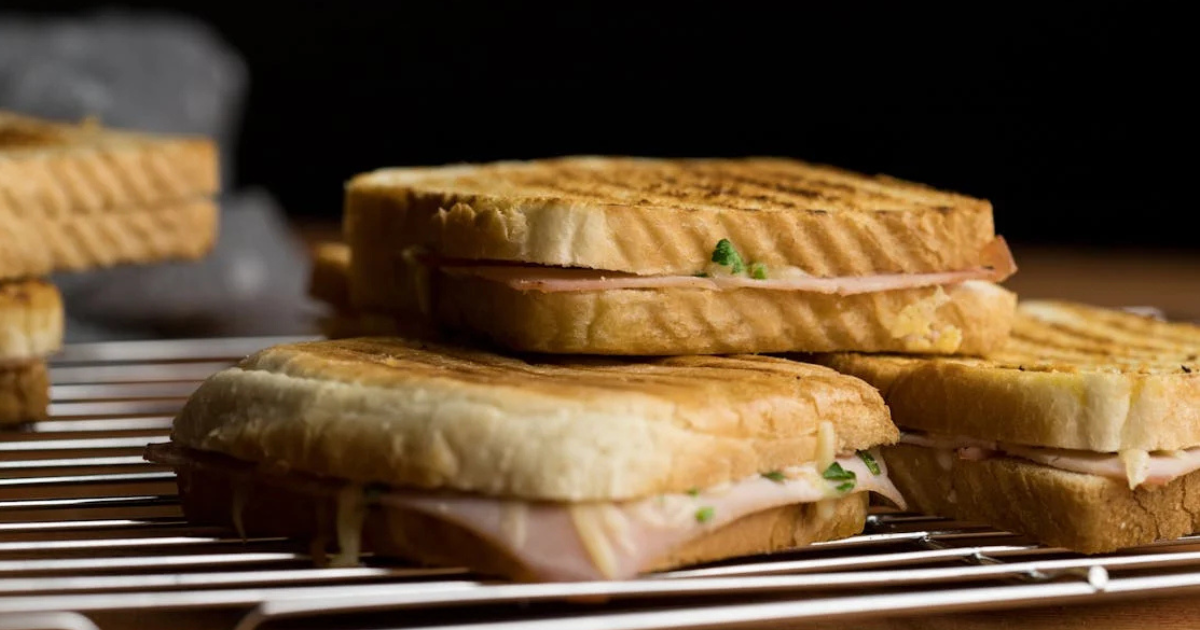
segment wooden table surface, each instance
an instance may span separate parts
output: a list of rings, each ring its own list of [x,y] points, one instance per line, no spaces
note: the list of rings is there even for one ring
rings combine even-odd
[[[1025,299],[1064,299],[1106,306],[1153,306],[1161,309],[1173,319],[1200,321],[1200,251],[1178,251],[1066,248],[1012,245],[1020,271],[1004,284]],[[1159,630],[1176,630],[1200,628],[1200,597],[1176,597],[1172,598],[1148,598],[1100,604],[1045,607],[1012,611],[950,614],[933,617],[915,616],[848,623],[843,622],[802,626],[824,630],[890,630],[941,629],[984,630],[1003,629],[1060,630],[1145,630],[1149,627]],[[308,242],[337,238],[337,227],[321,226],[304,229]]]
[[[1013,249],[1020,271],[1004,284],[1024,298],[1054,298],[1075,300],[1105,306],[1158,306],[1174,319],[1200,320],[1200,251],[1163,251],[1141,250],[1068,249],[1047,247],[1023,247],[1016,244]]]

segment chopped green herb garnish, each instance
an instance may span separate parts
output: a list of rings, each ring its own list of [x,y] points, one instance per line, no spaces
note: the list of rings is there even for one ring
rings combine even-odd
[[[728,239],[721,239],[717,244],[711,257],[711,261],[720,265],[729,267],[731,272],[734,274],[742,273],[745,269],[745,264],[742,258]]]
[[[698,488],[692,488],[686,491],[688,495],[694,497],[698,496],[700,492]]]
[[[852,480],[841,483],[834,488],[839,492],[844,493],[848,492],[854,488],[856,484],[855,480]]]
[[[758,280],[767,280],[767,270],[764,264],[755,262],[750,265],[749,270],[751,278]]]
[[[712,520],[715,514],[714,508],[710,506],[706,506],[698,509],[695,514],[695,518],[698,523],[706,523]]]
[[[783,483],[787,479],[783,472],[778,470],[774,470],[762,474],[761,477],[768,479],[777,483]]]
[[[860,451],[856,454],[864,463],[868,469],[873,475],[877,475],[881,474],[881,469],[878,463],[872,455],[867,451]]]
[[[832,481],[843,481],[856,479],[856,474],[852,471],[846,470],[841,467],[839,463],[835,462],[821,474],[824,479]]]

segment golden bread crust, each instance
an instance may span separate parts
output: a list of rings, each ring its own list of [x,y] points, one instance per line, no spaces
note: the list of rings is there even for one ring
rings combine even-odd
[[[158,207],[49,219],[0,221],[0,241],[6,245],[0,251],[0,278],[39,276],[55,271],[75,271],[121,264],[197,259],[208,253],[216,242],[219,210],[211,200],[194,200],[168,204]]]
[[[209,468],[178,467],[181,503],[189,522],[225,526],[235,525],[230,505],[243,504],[239,522],[247,536],[284,536],[308,538],[327,543],[336,542],[336,499],[309,495],[277,485],[259,487],[253,475],[236,481]],[[740,556],[781,551],[821,541],[843,538],[861,533],[865,523],[867,494],[859,493],[831,501],[833,505],[826,518],[822,518],[814,503],[786,506],[749,515],[690,542],[644,569],[657,571]],[[362,526],[362,548],[383,556],[399,557],[434,566],[469,567],[478,572],[521,580],[534,580],[528,569],[487,541],[454,524],[415,512],[377,507],[369,510]],[[235,502],[235,484],[241,486],[242,501]]]
[[[471,350],[386,337],[282,345],[260,352],[207,380],[190,399],[175,422],[172,439],[182,446],[221,453],[250,462],[350,480],[422,488],[445,488],[532,500],[622,500],[715,485],[816,458],[818,425],[827,420],[835,428],[839,453],[896,441],[898,434],[878,393],[866,384],[818,366],[768,357],[679,357],[634,362],[602,359],[524,360]]]
[[[790,266],[821,277],[898,273],[922,273],[969,269],[983,265],[982,249],[995,238],[991,204],[984,201],[886,177],[872,177],[792,160],[769,158],[686,160],[578,157],[436,168],[387,169],[357,176],[346,186],[345,235],[354,252],[352,292],[357,307],[371,310],[385,305],[387,280],[379,275],[400,273],[393,264],[377,261],[417,245],[439,256],[625,271],[646,275],[688,275],[703,271],[719,239],[729,238],[745,258],[775,268]]]
[[[0,363],[0,425],[46,419],[49,401],[49,379],[45,364],[41,361],[31,361],[23,363]]]
[[[954,353],[977,355],[1001,346],[1008,335],[1016,295],[996,285],[980,282],[844,296],[747,288],[721,291],[685,288],[654,290],[635,289],[568,293],[522,292],[494,280],[442,277],[435,290],[437,323],[449,329],[479,335],[506,348],[528,352],[621,355],[650,355],[836,351]]]
[[[343,243],[333,242],[324,242],[314,247],[312,254],[312,266],[310,275],[308,295],[339,310],[346,309],[350,306],[348,280],[351,253],[349,247]]]
[[[17,280],[13,281],[0,281],[0,368],[8,361],[19,361],[40,358],[58,350],[62,346],[64,321],[62,300],[58,290],[53,284],[42,280]]]
[[[908,445],[898,445],[881,449],[892,480],[913,510],[964,520],[984,522],[1011,531],[1022,533],[1046,544],[1088,554],[1109,552],[1124,548],[1179,537],[1200,530],[1200,472],[1194,472],[1161,487],[1130,490],[1125,481],[1071,472],[1005,457],[973,461],[962,460],[951,453],[939,458],[935,449]]]
[[[103,128],[94,124],[73,124],[59,123],[0,111],[0,217],[7,216],[22,220],[61,220],[71,217],[124,211],[209,196],[217,192],[219,184],[217,151],[213,141],[204,138],[137,133]]]
[[[1188,324],[1168,323],[1122,311],[1058,302],[1031,301],[1020,303],[1012,337],[1001,350],[981,359],[957,358],[925,358],[839,354],[810,357],[816,361],[870,382],[881,390],[898,425],[932,433],[1039,446],[1109,452],[1128,449],[1155,450],[1187,449],[1200,444],[1200,327]]]

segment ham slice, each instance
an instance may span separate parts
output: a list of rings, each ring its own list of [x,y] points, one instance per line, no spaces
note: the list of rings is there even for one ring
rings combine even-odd
[[[418,511],[454,523],[491,542],[530,569],[542,579],[557,581],[623,579],[635,576],[655,560],[666,556],[672,549],[749,514],[787,505],[809,503],[844,495],[836,490],[837,483],[823,479],[813,463],[780,471],[787,477],[779,482],[759,476],[690,494],[670,494],[630,502],[573,504],[509,501],[465,495],[389,492],[380,499],[384,504]],[[842,469],[856,473],[856,483],[850,493],[875,491],[901,506],[905,504],[882,467],[879,475],[872,474],[857,456],[836,459]]]
[[[903,508],[904,500],[891,482],[882,458],[874,456],[880,474],[873,474],[863,460],[854,455],[833,460],[845,470],[855,474],[853,488],[838,488],[846,479],[826,480],[813,462],[693,492],[661,495],[632,501],[569,503],[504,499],[474,494],[396,489],[378,491],[342,481],[295,473],[280,473],[257,470],[253,464],[220,455],[163,444],[148,447],[147,459],[179,467],[199,467],[231,476],[234,485],[247,479],[316,497],[336,497],[338,537],[343,549],[334,562],[355,563],[364,515],[363,502],[376,502],[384,518],[411,510],[462,527],[506,553],[542,580],[565,581],[631,578],[679,546],[751,514],[782,506],[822,501],[862,492],[876,492]],[[238,499],[234,491],[234,522],[240,522]]]
[[[985,265],[966,270],[913,274],[883,274],[863,276],[815,277],[794,269],[770,272],[771,277],[760,280],[741,275],[679,276],[641,276],[629,273],[590,269],[492,264],[472,264],[468,262],[443,262],[439,268],[449,275],[476,277],[505,284],[517,290],[549,293],[639,289],[689,288],[719,291],[746,288],[782,291],[800,291],[841,296],[954,284],[974,280],[997,282],[1004,280],[1016,271],[1015,263],[1003,238],[998,237],[980,252]]]
[[[1165,452],[1125,451],[1121,453],[1107,453],[1082,450],[1027,446],[961,437],[932,436],[927,434],[903,432],[900,443],[933,448],[954,450],[960,459],[976,461],[990,457],[1005,456],[1015,457],[1063,470],[1127,481],[1132,489],[1141,486],[1160,486],[1200,469],[1200,447],[1185,450]]]

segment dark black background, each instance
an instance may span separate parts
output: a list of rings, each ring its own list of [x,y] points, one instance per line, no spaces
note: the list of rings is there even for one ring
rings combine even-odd
[[[191,2],[126,4],[172,8],[207,19],[247,58],[253,82],[238,153],[239,184],[266,184],[297,217],[338,216],[342,182],[353,173],[382,166],[588,153],[663,155],[788,155],[919,180],[994,200],[999,230],[1017,242],[1191,246],[1193,117],[1196,70],[1191,22],[1182,16],[1126,7],[1026,8],[913,9],[900,3],[840,5],[724,3],[535,4],[345,1],[322,3]],[[0,2],[1,6],[43,13],[94,7],[94,2]]]

